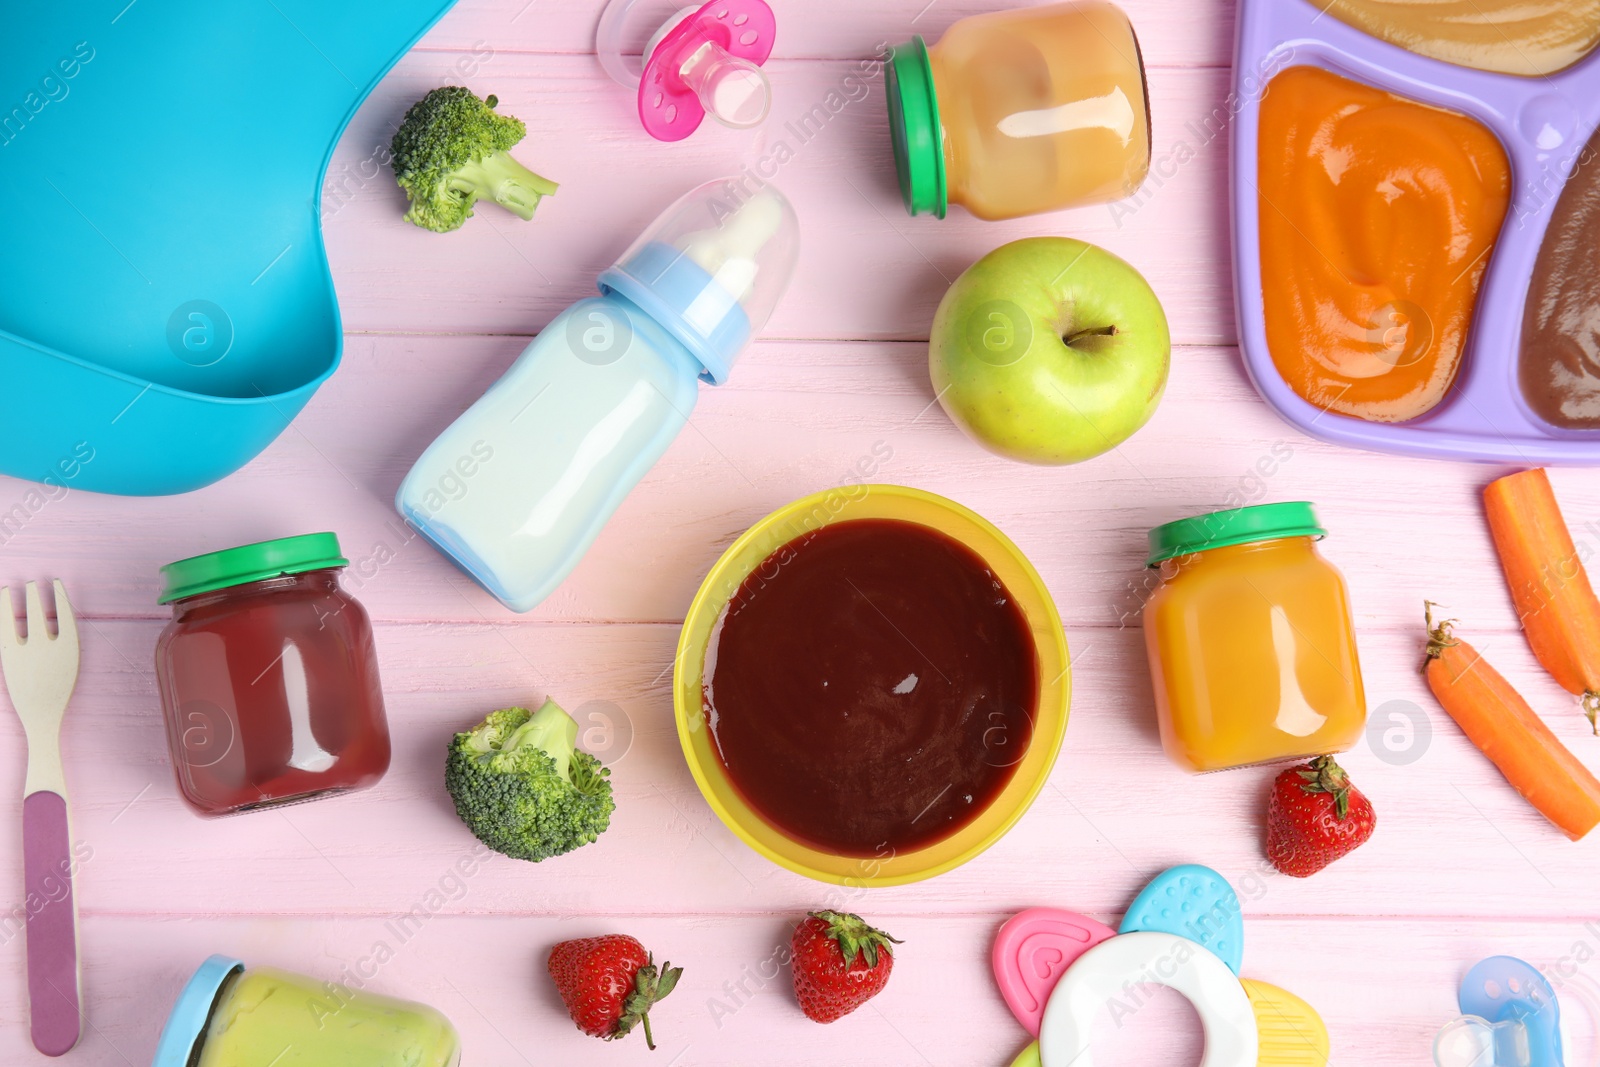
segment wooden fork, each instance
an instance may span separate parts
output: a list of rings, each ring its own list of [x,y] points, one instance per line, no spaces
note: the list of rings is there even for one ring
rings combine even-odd
[[[0,665],[12,704],[25,729],[28,748],[23,821],[27,966],[32,1040],[38,1050],[53,1057],[64,1054],[77,1043],[81,1030],[81,999],[76,904],[72,886],[74,864],[59,738],[60,728],[79,670],[79,644],[73,611],[61,581],[53,581],[58,633],[52,638],[37,583],[25,584],[27,636],[17,634],[9,587],[0,587]]]

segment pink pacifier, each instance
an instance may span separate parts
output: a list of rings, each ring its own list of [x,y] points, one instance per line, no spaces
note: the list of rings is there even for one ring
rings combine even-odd
[[[761,66],[772,52],[776,31],[775,16],[765,0],[714,0],[699,7],[684,7],[660,17],[656,0],[612,0],[601,17],[597,34],[597,54],[604,68],[620,85],[637,88],[639,116],[648,134],[662,141],[678,141],[694,133],[707,113],[731,128],[749,128],[761,124],[770,109],[771,89]],[[655,18],[652,32],[641,48],[629,48],[629,38],[653,26],[646,17]]]

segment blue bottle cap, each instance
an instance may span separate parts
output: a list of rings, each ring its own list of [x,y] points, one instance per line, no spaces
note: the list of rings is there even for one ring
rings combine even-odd
[[[628,299],[677,338],[702,365],[702,379],[717,385],[725,381],[735,359],[752,337],[749,320],[740,304],[683,251],[661,242],[652,241],[600,275],[599,286],[602,293],[616,293]]]
[[[765,324],[791,279],[798,254],[798,224],[791,205],[774,187],[745,179],[720,179],[695,188],[666,210],[616,264],[599,276],[600,291],[628,299],[685,345],[703,367],[702,379],[718,385],[725,381],[736,357]]]

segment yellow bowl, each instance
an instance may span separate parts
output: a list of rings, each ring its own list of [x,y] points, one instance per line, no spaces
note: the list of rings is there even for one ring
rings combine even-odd
[[[936,494],[893,485],[860,485],[832,489],[803,498],[761,519],[729,547],[707,575],[686,616],[676,655],[674,701],[678,733],[690,770],[712,810],[742,841],[784,868],[829,883],[880,887],[903,884],[946,872],[970,860],[1003,836],[1028,808],[1050,773],[1066,729],[1070,691],[1070,668],[1065,634],[1050,594],[1032,565],[1002,532],[974,512]],[[784,544],[827,524],[860,519],[894,519],[928,526],[964,544],[984,560],[1010,592],[1027,621],[1036,648],[1039,684],[1031,742],[1006,786],[977,817],[951,836],[909,852],[873,857],[840,856],[799,841],[769,823],[747,803],[730,780],[707,727],[702,700],[703,669],[707,645],[726,606],[748,576]]]

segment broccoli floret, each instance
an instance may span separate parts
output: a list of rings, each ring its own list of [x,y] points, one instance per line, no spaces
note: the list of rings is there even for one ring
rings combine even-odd
[[[417,226],[440,233],[457,229],[473,214],[472,205],[480,198],[490,198],[524,219],[531,219],[542,196],[555,194],[558,186],[521,165],[507,151],[523,139],[527,129],[521,120],[493,112],[498,100],[493,94],[483,101],[465,87],[451,86],[432,90],[409,109],[393,139],[391,149],[398,184],[406,193],[411,206],[403,217]]]
[[[576,749],[577,723],[551,699],[535,713],[519,707],[494,711],[473,730],[454,735],[447,758],[446,783],[460,818],[485,845],[510,857],[536,862],[594,842],[607,828],[615,806],[608,772],[594,756]]]

